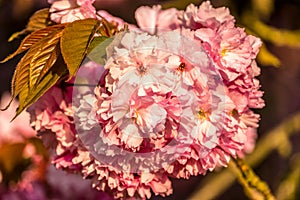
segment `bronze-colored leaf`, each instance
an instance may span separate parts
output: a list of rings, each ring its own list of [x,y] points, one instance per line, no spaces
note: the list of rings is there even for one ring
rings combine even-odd
[[[62,30],[59,30],[50,35],[46,37],[37,45],[28,50],[34,54],[30,62],[29,73],[29,89],[33,88],[42,78],[49,70],[54,64],[59,55],[59,41],[62,34]]]
[[[42,29],[47,27],[48,26],[53,24],[53,23],[50,19],[50,13],[48,8],[47,8],[36,11],[32,16],[31,16],[28,23],[26,27],[26,30],[31,32],[34,31]]]
[[[60,54],[60,47],[59,43],[57,43],[52,52],[50,55],[49,59],[47,61],[42,69],[39,73],[39,76],[37,80],[37,82],[38,84],[47,73],[49,70],[55,63]]]
[[[59,29],[53,32],[52,32],[45,37],[39,40],[37,43],[33,44],[29,51],[27,52],[18,64],[12,79],[12,86],[11,90],[12,98],[13,99],[19,95],[19,98],[28,95],[24,92],[30,93],[32,89],[36,87],[41,82],[43,77],[44,77],[54,64],[59,54],[58,50],[59,46],[58,46],[63,29]],[[8,108],[12,101],[2,110],[4,110]]]
[[[19,106],[17,109],[15,117],[12,120],[16,118],[22,111],[31,105],[36,101],[46,92],[53,86],[58,82],[65,78],[68,74],[68,70],[65,65],[61,65],[61,63],[55,63],[43,77],[38,84],[33,87],[34,88],[29,88],[29,84],[24,85],[23,89],[19,94]]]
[[[0,62],[3,63],[9,60],[19,54],[27,50],[42,39],[55,31],[65,29],[63,28],[67,25],[65,24],[60,24],[58,25],[50,26],[36,31],[32,33],[23,39],[23,40],[16,51],[12,54],[10,55],[2,61]]]
[[[29,32],[33,32],[47,27],[54,24],[55,23],[50,20],[50,16],[49,9],[47,8],[36,11],[30,18],[29,21],[24,30],[12,34],[8,40],[10,42],[17,38],[18,37],[23,34],[27,34]]]
[[[21,35],[28,33],[26,29],[21,30],[23,31],[19,31],[14,33],[9,37],[8,42],[10,42],[16,39]]]
[[[87,52],[87,49],[94,36],[95,33],[102,23],[98,20],[94,19],[85,19],[81,20],[75,21],[67,25],[63,32],[61,39],[60,48],[61,46],[61,52],[70,74],[70,77],[74,76],[81,64]]]
[[[53,57],[51,60],[48,59],[56,55],[57,59],[57,53],[56,51],[57,45],[62,34],[62,30],[56,30],[39,41],[38,43],[34,44],[21,60],[18,64],[13,77],[12,84],[12,96],[14,97],[19,94],[23,87],[28,84],[29,90],[34,87],[37,82],[42,71],[49,68],[55,63],[55,58],[53,61]]]

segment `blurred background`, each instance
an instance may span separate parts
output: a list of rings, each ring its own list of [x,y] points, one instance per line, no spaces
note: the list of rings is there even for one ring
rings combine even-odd
[[[254,153],[250,155],[247,159],[254,170],[262,179],[268,183],[273,193],[280,199],[300,199],[300,93],[300,0],[295,0],[212,0],[214,7],[225,6],[230,8],[231,14],[235,16],[238,25],[246,28],[247,32],[261,37],[264,43],[257,60],[261,70],[261,74],[258,78],[261,82],[262,88],[266,105],[263,109],[256,111],[262,115],[258,132],[257,145]],[[232,174],[225,169],[220,171],[218,176],[214,174],[194,177],[188,180],[173,180],[174,194],[167,198],[153,197],[153,199],[246,199],[242,188],[234,178]],[[9,37],[14,33],[24,29],[29,18],[35,11],[49,6],[46,0],[0,0],[0,61],[16,50],[21,41],[22,37],[11,42],[8,42]],[[96,0],[95,5],[97,9],[103,9],[131,23],[135,23],[134,12],[137,7],[144,5],[162,4],[164,8],[173,7],[183,9],[190,3],[199,4],[203,1],[162,0]],[[0,94],[10,90],[10,82],[16,65],[21,55],[0,65]],[[15,166],[10,168],[3,164],[5,159],[11,156],[16,156],[16,151],[8,151],[0,146],[0,184],[8,184],[6,175],[16,171],[20,171],[19,176],[29,164]],[[38,149],[37,154],[46,156],[41,144],[38,140],[34,140],[34,148]],[[22,141],[28,143],[29,138]],[[10,156],[7,152],[14,152]],[[0,192],[6,190],[1,187]]]

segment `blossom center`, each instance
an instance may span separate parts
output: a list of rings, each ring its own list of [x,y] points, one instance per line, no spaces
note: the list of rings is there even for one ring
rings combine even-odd
[[[221,55],[223,58],[226,54],[228,50],[224,48],[223,50],[222,48]]]
[[[196,114],[198,119],[201,121],[207,120],[209,117],[209,112],[207,111],[203,111],[205,110],[201,109],[196,113],[198,114]]]
[[[157,129],[161,129],[157,126],[162,125],[162,127],[165,122],[167,114],[166,110],[161,106],[157,104],[153,104],[149,106],[144,108],[138,109],[140,110],[133,109],[133,112],[129,112],[134,114],[132,117],[137,125],[143,130],[147,132],[153,132],[162,131],[160,130],[154,130]]]
[[[183,62],[181,62],[177,69],[178,71],[183,72],[186,66],[187,65]]]
[[[143,64],[139,64],[137,68],[137,70],[140,76],[141,75],[142,76],[146,74],[147,72],[147,66],[146,68]]]

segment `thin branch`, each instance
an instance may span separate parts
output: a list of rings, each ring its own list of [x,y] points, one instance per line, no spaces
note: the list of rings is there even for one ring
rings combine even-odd
[[[251,167],[250,167],[241,159],[232,159],[230,163],[229,164],[231,168],[235,171],[237,176],[240,183],[243,187],[246,195],[251,199],[262,200],[275,200],[275,198],[270,189],[267,183],[261,180],[254,172]]]
[[[259,165],[272,151],[276,149],[279,150],[284,149],[282,145],[282,140],[285,140],[296,133],[300,132],[300,112],[285,120],[276,127],[269,132],[262,138],[259,140],[253,153],[246,158],[246,162],[252,167]],[[203,183],[199,185],[195,192],[191,194],[189,200],[209,200],[214,199],[228,189],[234,182],[236,178],[232,171],[229,169],[224,169],[220,172],[216,172],[212,174],[207,176]]]

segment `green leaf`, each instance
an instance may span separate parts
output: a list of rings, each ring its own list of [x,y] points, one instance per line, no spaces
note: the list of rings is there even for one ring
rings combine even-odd
[[[29,71],[29,78],[28,76],[29,84],[29,90],[38,84],[39,82],[42,78],[49,70],[54,64],[59,55],[59,41],[62,34],[62,30],[59,30],[50,35],[46,37],[37,45],[30,49],[30,54],[31,52],[34,54],[30,62]]]
[[[75,21],[67,25],[63,32],[60,45],[61,49],[62,55],[69,71],[70,77],[74,76],[81,64],[83,60],[86,55],[88,46],[89,46],[98,28],[100,27],[101,23],[99,20],[93,19],[86,19],[82,20]]]
[[[106,54],[106,49],[109,44],[113,41],[113,38],[109,38],[104,36],[99,36],[101,37],[95,37],[92,41],[89,47],[87,53],[88,51],[87,57],[91,60],[99,64],[103,65],[105,64]]]
[[[119,45],[121,41],[121,40],[126,32],[127,31],[120,31],[120,32],[112,37],[100,36],[94,38],[90,44],[87,50],[87,57],[91,60],[101,65],[104,65],[107,58],[108,57],[110,57],[114,49],[114,47]]]
[[[40,40],[58,30],[62,30],[67,25],[65,24],[58,24],[60,25],[56,25],[44,28],[36,31],[32,33],[23,39],[23,40],[16,51],[12,54],[10,55],[2,61],[0,62],[3,63],[11,59],[17,55],[27,50],[33,46],[31,45],[33,45],[40,41]]]

